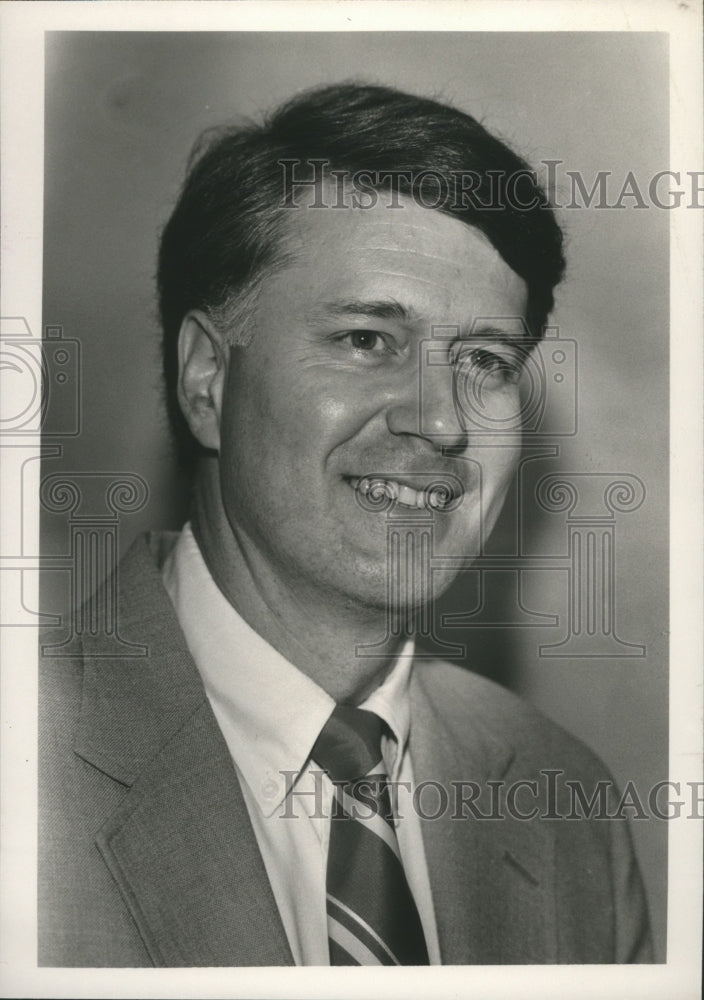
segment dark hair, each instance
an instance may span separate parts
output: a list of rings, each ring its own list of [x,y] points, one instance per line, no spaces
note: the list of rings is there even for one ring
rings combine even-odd
[[[388,87],[348,83],[305,91],[273,112],[263,123],[209,130],[195,145],[179,200],[162,234],[158,265],[158,286],[168,413],[184,459],[190,459],[196,447],[179,407],[176,390],[178,372],[177,341],[183,317],[192,307],[206,310],[216,322],[234,322],[237,308],[268,271],[281,262],[284,218],[291,213],[284,208],[284,161],[325,160],[326,170],[396,174],[399,193],[413,195],[483,232],[504,260],[528,286],[528,326],[536,339],[553,305],[553,290],[563,274],[562,234],[545,195],[525,162],[471,116],[434,100],[413,96]],[[454,195],[437,201],[438,177]],[[462,196],[462,177],[471,179],[471,196]],[[379,190],[389,185],[388,179],[372,185]]]

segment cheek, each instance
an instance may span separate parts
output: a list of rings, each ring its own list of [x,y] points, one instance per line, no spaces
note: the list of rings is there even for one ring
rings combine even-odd
[[[337,384],[321,384],[320,371],[299,373],[271,372],[263,379],[261,366],[248,365],[243,367],[231,378],[228,388],[229,403],[223,416],[223,456],[228,453],[236,464],[247,466],[250,475],[256,476],[268,467],[272,475],[288,478],[291,470],[307,467],[312,470],[322,469],[333,451],[354,436],[365,423],[367,411],[356,388]]]
[[[521,449],[519,444],[510,445],[506,440],[503,446],[488,448],[481,461],[482,467],[482,479],[484,490],[484,501],[488,509],[501,505],[508,489],[515,475]]]
[[[493,382],[487,379],[484,385],[468,381],[458,387],[458,402],[469,422],[469,426],[475,425],[490,434],[494,431],[519,430],[522,406],[520,387],[516,384],[496,386]]]
[[[337,390],[329,389],[325,392],[313,394],[309,401],[310,411],[315,413],[317,419],[322,427],[334,429],[334,437],[340,439],[350,435],[365,423],[365,409],[361,404],[360,399],[352,392],[344,392]]]
[[[245,363],[235,368],[228,380],[222,423],[231,452],[241,460],[265,461],[273,451],[282,450],[285,440],[291,440],[299,431],[304,411],[291,388],[280,376],[280,372],[265,368],[258,364]]]
[[[358,393],[349,387],[337,384],[325,384],[318,373],[314,373],[310,379],[300,379],[281,386],[279,392],[268,400],[264,418],[270,422],[272,434],[276,439],[276,447],[281,451],[288,450],[299,462],[320,465],[339,446],[356,436],[367,420],[367,411]]]

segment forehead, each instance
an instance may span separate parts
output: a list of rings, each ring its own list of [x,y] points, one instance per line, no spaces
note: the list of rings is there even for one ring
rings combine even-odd
[[[333,299],[395,299],[410,312],[431,321],[463,324],[478,315],[524,316],[528,292],[524,281],[505,263],[486,237],[479,231],[454,218],[405,200],[398,209],[379,204],[372,208],[350,208],[342,209],[302,207],[288,210],[286,244],[288,263],[265,288],[273,297],[282,296],[310,306]]]

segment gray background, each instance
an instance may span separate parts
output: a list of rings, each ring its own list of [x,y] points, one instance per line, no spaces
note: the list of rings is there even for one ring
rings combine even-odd
[[[121,547],[146,528],[179,528],[187,512],[187,487],[175,469],[161,398],[154,282],[157,236],[172,206],[192,142],[202,128],[266,110],[302,87],[349,78],[391,83],[412,92],[446,98],[485,122],[535,165],[551,157],[582,173],[589,188],[598,170],[613,171],[612,202],[630,169],[646,190],[649,178],[668,164],[668,81],[666,35],[612,33],[75,33],[47,35],[44,320],[81,342],[81,434],[63,441],[63,457],[44,462],[44,471],[136,472],[148,482],[151,500],[143,510],[121,522]],[[617,518],[616,611],[619,637],[646,646],[645,658],[549,659],[538,654],[538,645],[560,640],[566,618],[566,573],[536,570],[525,575],[523,598],[530,610],[560,615],[561,628],[445,630],[444,637],[468,644],[468,664],[518,691],[598,751],[621,784],[633,779],[642,795],[667,775],[668,369],[668,212],[654,208],[636,210],[628,200],[624,210],[584,209],[559,213],[567,234],[568,275],[559,292],[554,320],[563,338],[578,342],[578,434],[560,440],[560,458],[537,462],[525,486],[529,494],[540,475],[561,471],[631,473],[645,483],[646,500],[637,511]],[[667,824],[652,818],[635,823],[634,835],[650,899],[659,960],[665,959]],[[523,551],[551,557],[566,554],[565,514],[545,514],[527,503],[519,534]],[[464,573],[440,610],[467,611],[477,600],[477,574]],[[41,610],[58,611],[66,606],[67,573],[45,573]],[[512,496],[491,545],[495,552],[511,552],[516,546],[516,498]],[[43,516],[43,550],[49,555],[68,551],[66,519]],[[487,595],[487,616],[496,622],[503,614],[500,595]],[[552,421],[557,428],[570,416],[553,400]]]

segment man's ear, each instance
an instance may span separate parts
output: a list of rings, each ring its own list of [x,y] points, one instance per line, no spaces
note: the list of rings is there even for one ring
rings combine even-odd
[[[210,450],[220,450],[220,424],[223,388],[226,373],[227,345],[224,338],[216,329],[206,314],[199,310],[191,310],[184,318],[180,329],[178,343],[179,371],[177,390],[180,406],[194,436],[202,446]]]

